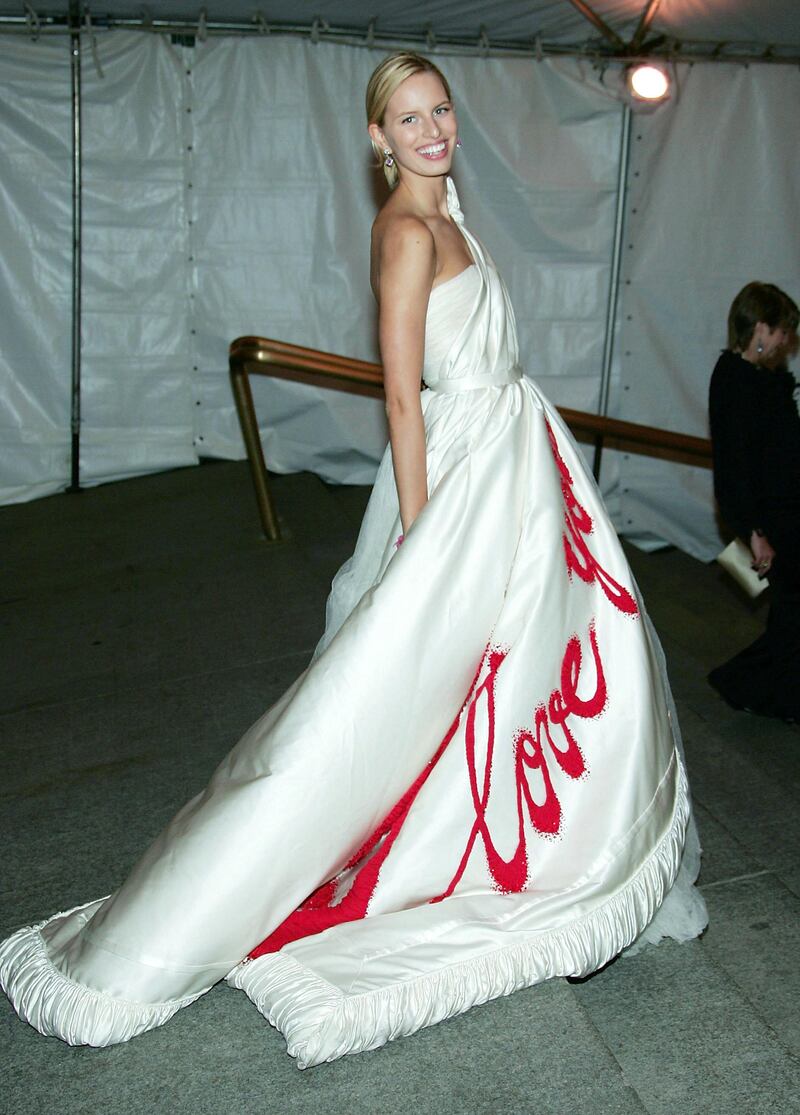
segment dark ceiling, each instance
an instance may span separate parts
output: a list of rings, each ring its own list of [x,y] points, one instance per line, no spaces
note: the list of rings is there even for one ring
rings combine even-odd
[[[429,34],[440,40],[478,41],[482,33],[484,46],[533,42],[538,34],[542,42],[562,45],[594,41],[608,47],[611,41],[578,10],[586,0],[397,0],[247,0],[149,0],[145,5],[135,0],[93,0],[88,6],[95,26],[102,26],[105,20],[127,17],[139,20],[144,13],[154,19],[177,20],[198,24],[204,9],[207,23],[253,24],[261,14],[263,27],[310,27],[318,20],[317,27],[324,36],[327,27],[365,37],[372,19],[377,37],[419,38]],[[800,0],[660,0],[650,0],[654,15],[645,40],[651,41],[658,37],[670,40],[746,44],[755,49],[774,48],[780,52],[800,43]],[[587,0],[593,10],[621,40],[630,41],[648,4],[645,0]],[[26,8],[40,16],[66,16],[69,0],[25,4],[17,0],[0,0],[0,16],[23,18]]]

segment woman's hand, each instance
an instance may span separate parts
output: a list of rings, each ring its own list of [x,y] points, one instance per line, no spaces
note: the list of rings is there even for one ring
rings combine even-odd
[[[752,568],[757,572],[759,579],[763,579],[770,571],[775,557],[775,552],[764,534],[754,530],[750,537],[750,549],[753,556]]]

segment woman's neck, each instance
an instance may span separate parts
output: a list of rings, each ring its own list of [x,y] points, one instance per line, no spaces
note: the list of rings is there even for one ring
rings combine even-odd
[[[758,343],[754,338],[745,349],[739,348],[734,348],[733,352],[752,365],[756,367],[761,367],[761,355],[758,350]]]
[[[446,176],[439,176],[428,178],[416,175],[401,177],[396,190],[402,192],[405,200],[421,218],[428,219],[438,216],[448,216]]]

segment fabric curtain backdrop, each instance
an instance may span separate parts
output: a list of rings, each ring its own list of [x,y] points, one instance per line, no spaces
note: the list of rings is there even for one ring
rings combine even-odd
[[[198,432],[204,454],[241,456],[241,439],[224,370],[231,337],[251,333],[376,361],[376,309],[369,288],[369,231],[376,209],[385,196],[383,175],[373,169],[363,110],[365,83],[384,52],[302,42],[214,40],[196,48],[193,72],[195,141],[193,151],[197,304]],[[443,63],[456,98],[464,147],[457,159],[455,175],[472,225],[485,240],[512,287],[526,365],[562,403],[594,410],[597,402],[613,221],[620,113],[585,67],[518,60],[444,58]],[[310,468],[332,481],[370,482],[387,437],[381,404],[286,382],[254,381],[255,408],[265,418],[264,441],[268,466],[281,472]]]
[[[71,107],[69,55],[63,40],[29,43],[24,40],[0,37],[0,245],[0,303],[3,307],[0,334],[0,502],[34,498],[63,488],[69,480],[71,299]]]
[[[83,100],[84,211],[82,338],[82,481],[89,484],[145,472],[196,463],[189,314],[193,296],[188,241],[184,144],[183,59],[166,38],[129,34],[99,38],[102,77],[86,49],[82,66]]]
[[[365,359],[377,359],[374,306],[368,283],[369,226],[384,193],[364,131],[363,96],[366,79],[384,52],[280,38],[212,38],[191,48],[172,46],[165,37],[116,32],[96,36],[103,78],[84,49],[83,480],[89,483],[195,462],[200,456],[239,458],[243,450],[227,374],[227,343],[250,332]],[[771,278],[798,294],[798,247],[788,234],[796,207],[789,141],[800,76],[789,67],[699,65],[679,69],[679,96],[653,115],[635,118],[622,287],[612,384],[612,415],[705,435],[707,378],[724,337],[725,312],[734,292],[752,277]],[[557,404],[597,409],[612,240],[621,115],[613,70],[602,81],[588,63],[574,60],[443,58],[456,97],[464,143],[455,174],[471,227],[483,238],[507,278],[518,317],[523,365]],[[70,105],[67,39],[35,43],[0,36],[0,119],[9,169],[0,182],[5,253],[1,280],[9,309],[2,344],[0,498],[7,502],[62,489],[69,479]],[[381,404],[294,384],[258,379],[254,385],[268,465],[279,472],[308,468],[335,482],[370,482],[387,437]],[[611,453],[604,460],[603,485],[621,530],[657,535],[705,558],[719,549],[708,471]]]
[[[183,61],[162,37],[114,34],[98,38],[102,78],[86,49],[82,69],[83,228],[81,477],[88,484],[196,462],[192,373],[189,354],[187,305],[189,301],[181,100]],[[70,476],[72,165],[69,49],[66,37],[36,43],[0,36],[0,115],[5,168],[0,180],[3,263],[4,328],[0,349],[2,447],[0,451],[0,498],[7,503],[64,489]]]
[[[282,39],[211,39],[193,49],[173,46],[163,37],[117,32],[96,37],[102,79],[87,48],[83,55],[84,217],[82,478],[86,484],[192,462],[200,455],[241,458],[243,450],[227,374],[227,345],[236,334],[254,333],[367,359],[377,359],[375,309],[368,282],[369,227],[384,193],[382,175],[372,169],[363,113],[365,82],[384,52]],[[592,410],[596,406],[613,221],[619,113],[588,66],[527,60],[445,59],[458,102],[465,146],[457,177],[473,226],[483,235],[512,286],[527,365],[559,402]],[[64,487],[69,477],[69,323],[70,247],[69,78],[66,40],[34,45],[0,37],[0,73],[34,84],[37,72],[48,82],[39,119],[16,118],[17,145],[39,158],[58,130],[63,166],[47,176],[61,198],[59,236],[46,258],[59,261],[60,318],[52,323],[42,311],[26,327],[48,342],[45,354],[22,331],[7,373],[17,393],[26,395],[34,372],[45,380],[40,407],[57,442],[58,467],[45,474],[39,459],[3,462],[3,499],[25,499]],[[264,379],[254,384],[269,467],[283,472],[309,467],[333,482],[370,482],[387,437],[380,403]],[[13,198],[23,263],[55,208],[50,194],[19,190]],[[21,318],[40,284],[28,265],[7,270],[13,316]],[[4,423],[37,444],[44,437],[10,392],[3,393]],[[0,182],[5,208],[11,208],[13,180]],[[21,44],[30,62],[15,62]]]

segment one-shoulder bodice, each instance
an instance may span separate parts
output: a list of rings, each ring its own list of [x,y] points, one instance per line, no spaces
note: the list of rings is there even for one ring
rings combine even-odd
[[[479,272],[474,262],[458,275],[431,290],[426,321],[423,377],[425,381],[438,379],[442,376],[446,360],[454,339],[466,325],[480,289],[481,284]]]
[[[518,374],[518,348],[513,312],[505,286],[488,254],[478,240],[465,228],[454,183],[447,179],[448,210],[466,240],[474,263],[459,274],[431,291],[427,312],[423,372],[425,383],[432,387],[445,381],[467,380],[479,377],[483,384],[511,382]]]

